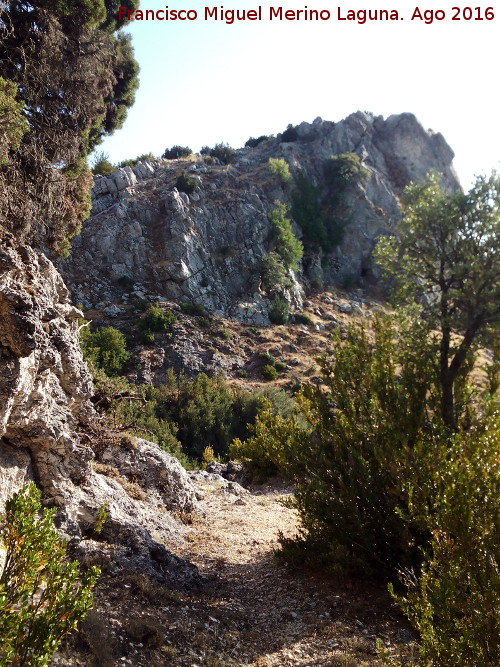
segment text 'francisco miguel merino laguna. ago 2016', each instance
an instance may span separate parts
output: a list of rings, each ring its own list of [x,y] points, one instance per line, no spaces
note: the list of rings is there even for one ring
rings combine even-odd
[[[361,24],[371,21],[396,21],[401,19],[400,13],[394,9],[385,9],[355,10],[339,7],[327,9],[311,9],[306,6],[302,9],[287,9],[280,6],[276,7],[264,7],[260,6],[250,9],[227,9],[223,6],[205,7],[197,9],[173,9],[167,6],[163,9],[155,10],[131,10],[126,7],[120,7],[118,11],[118,19],[125,21],[135,20],[140,21],[192,21],[199,20],[224,22],[229,25],[239,21],[259,21],[263,20],[276,21],[355,21]]]

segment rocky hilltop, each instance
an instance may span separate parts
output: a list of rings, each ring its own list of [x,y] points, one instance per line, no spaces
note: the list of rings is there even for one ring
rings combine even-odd
[[[85,309],[106,309],[109,315],[118,314],[131,298],[148,296],[152,299],[164,299],[200,304],[210,313],[254,324],[267,323],[270,300],[261,284],[258,267],[270,244],[270,226],[268,214],[277,199],[291,205],[294,185],[282,183],[267,167],[269,158],[284,158],[295,180],[300,172],[321,192],[325,190],[324,164],[332,155],[355,153],[368,173],[368,178],[345,193],[343,207],[347,212],[342,242],[327,256],[320,250],[308,248],[299,271],[295,276],[287,297],[292,306],[301,307],[303,292],[311,283],[358,284],[375,280],[370,254],[378,236],[389,231],[400,215],[398,203],[402,190],[411,180],[421,181],[431,169],[442,172],[444,186],[452,191],[460,186],[452,167],[453,153],[441,134],[425,130],[412,113],[394,115],[385,120],[365,112],[356,112],[337,124],[320,119],[297,126],[294,141],[283,141],[283,137],[269,139],[252,148],[239,149],[231,165],[223,165],[214,159],[210,165],[200,156],[184,159],[140,163],[133,168],[118,169],[108,177],[96,177],[92,195],[93,209],[81,235],[74,241],[71,256],[58,265],[73,292],[74,302],[82,304]],[[174,184],[184,170],[200,185],[191,195],[178,191]],[[301,229],[295,224],[295,235],[301,236]]]
[[[166,548],[185,543],[186,525],[179,519],[201,511],[196,486],[177,460],[145,440],[106,433],[92,404],[93,384],[79,347],[78,333],[82,313],[73,303],[118,319],[121,312],[137,318],[129,304],[141,300],[197,303],[214,315],[248,323],[268,324],[270,296],[261,285],[259,264],[271,246],[268,214],[278,200],[291,204],[294,185],[281,182],[268,168],[269,157],[285,159],[295,180],[302,172],[320,193],[325,187],[324,162],[334,155],[355,152],[369,177],[346,192],[343,206],[349,213],[342,241],[329,255],[309,246],[299,269],[290,279],[287,298],[296,309],[302,308],[303,296],[312,283],[364,282],[376,279],[370,258],[377,236],[388,232],[399,215],[398,201],[403,187],[411,180],[421,180],[431,168],[442,172],[447,189],[460,187],[451,166],[453,153],[441,135],[424,130],[411,113],[383,118],[359,112],[338,123],[319,120],[298,125],[294,142],[271,138],[255,147],[238,150],[232,164],[208,163],[201,157],[141,163],[94,180],[92,215],[74,242],[71,256],[59,262],[60,272],[41,250],[20,243],[0,228],[0,515],[6,499],[31,479],[42,489],[44,504],[58,507],[57,524],[82,562],[99,564],[111,578],[125,572],[139,573],[170,586],[193,592],[202,580],[195,567]],[[365,313],[361,306],[325,298],[321,309],[315,304],[316,329],[321,332],[342,323],[329,311]],[[170,359],[157,346],[146,358],[152,369],[146,378],[144,361],[136,374],[137,381],[157,381]],[[200,185],[189,195],[175,188],[177,178],[184,170]],[[218,345],[236,368],[244,367],[226,336]],[[198,343],[178,319],[175,345],[190,337],[189,357]],[[300,351],[295,340],[274,342],[294,356]],[[108,517],[98,538],[97,526],[103,511]],[[213,343],[212,361],[222,356]],[[226,490],[224,479],[216,478],[217,487]],[[261,343],[267,349],[272,342],[263,336]],[[153,354],[161,357],[154,369]],[[307,339],[310,332],[301,330],[299,334]],[[237,484],[230,492],[242,493]]]

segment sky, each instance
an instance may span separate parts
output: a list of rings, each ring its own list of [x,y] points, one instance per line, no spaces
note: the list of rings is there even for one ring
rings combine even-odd
[[[148,152],[158,155],[174,144],[191,147],[194,151],[223,141],[238,149],[249,137],[281,133],[289,123],[311,122],[318,116],[335,122],[360,109],[384,116],[412,111],[426,128],[441,132],[455,153],[454,165],[463,186],[467,189],[474,177],[500,167],[500,132],[497,66],[499,54],[500,7],[487,9],[489,0],[469,12],[467,2],[428,2],[356,0],[334,5],[324,0],[311,0],[307,3],[267,0],[259,5],[247,0],[231,0],[219,5],[197,0],[141,0],[141,10],[192,10],[199,17],[192,21],[141,20],[132,22],[124,29],[132,34],[136,57],[141,68],[140,87],[124,126],[98,148],[108,153],[113,163]],[[304,9],[330,11],[331,19],[326,21],[269,19],[270,7],[294,10]],[[227,22],[205,18],[205,7],[229,10],[256,10],[262,7],[262,20]],[[398,20],[359,21],[338,18],[363,9],[397,10]],[[440,7],[444,18],[437,20],[429,14]],[[424,20],[412,17],[417,6]]]

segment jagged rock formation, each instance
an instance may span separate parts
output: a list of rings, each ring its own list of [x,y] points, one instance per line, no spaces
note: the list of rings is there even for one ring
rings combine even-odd
[[[398,199],[402,187],[411,179],[421,179],[431,167],[443,172],[447,188],[459,187],[451,168],[452,153],[442,137],[425,131],[410,113],[385,120],[359,112],[337,124],[320,121],[298,127],[298,140],[290,144],[271,139],[254,149],[241,149],[233,166],[185,160],[167,161],[118,170],[109,178],[97,178],[93,191],[94,213],[75,242],[72,256],[60,265],[78,303],[87,309],[96,306],[112,317],[134,297],[197,302],[211,312],[249,322],[266,322],[270,301],[259,282],[259,262],[269,249],[270,226],[267,215],[276,200],[290,201],[290,187],[281,184],[266,167],[269,157],[284,157],[295,175],[300,169],[321,189],[324,161],[334,154],[356,152],[371,175],[366,183],[357,185],[345,200],[352,217],[342,243],[329,258],[309,256],[300,279],[305,284],[308,276],[333,281],[369,273],[371,252],[377,235],[388,230],[399,214]],[[58,507],[58,524],[82,559],[109,567],[136,569],[173,584],[175,579],[192,588],[200,580],[195,570],[170,554],[161,542],[182,540],[182,526],[171,513],[189,513],[197,509],[196,491],[178,462],[140,438],[134,445],[108,444],[101,452],[86,434],[96,417],[90,401],[93,390],[91,378],[80,352],[77,333],[81,312],[70,303],[69,293],[58,271],[42,252],[17,244],[13,237],[3,232],[0,236],[0,513],[6,498],[31,478],[42,488],[45,502]],[[201,186],[190,196],[175,189],[176,178],[185,169]],[[109,514],[102,533],[110,548],[95,540],[93,531],[97,515],[105,505]],[[303,291],[297,279],[287,297],[299,309]]]
[[[77,332],[80,312],[70,304],[67,289],[55,267],[43,254],[25,246],[16,246],[14,238],[5,236],[0,249],[0,515],[8,497],[33,478],[42,489],[45,502],[58,507],[57,524],[75,544],[75,550],[92,562],[97,558],[101,565],[137,570],[173,584],[176,578],[182,585],[193,586],[199,579],[194,568],[173,556],[158,540],[173,542],[182,538],[182,525],[169,514],[196,512],[197,502],[194,487],[178,461],[144,440],[106,446],[103,452],[81,440],[81,429],[94,421],[96,417],[90,399],[93,392],[92,380],[80,351]],[[105,507],[108,514],[103,533],[108,545],[107,550],[101,545],[84,537],[91,535],[100,509]]]
[[[61,277],[53,265],[43,254],[25,246],[16,247],[13,238],[8,238],[2,244],[0,254],[0,396],[0,436],[11,445],[29,450],[36,479],[41,483],[47,495],[57,504],[61,499],[60,488],[73,482],[78,483],[87,476],[90,468],[90,450],[81,444],[75,432],[78,423],[88,423],[94,413],[89,400],[92,393],[92,381],[79,349],[77,331],[77,320],[82,314],[70,304],[67,290]]]
[[[460,187],[451,165],[453,153],[441,135],[425,130],[411,113],[384,118],[358,111],[339,123],[316,120],[311,124],[303,123],[297,128],[298,140],[290,143],[273,140],[237,151],[236,159],[231,166],[207,165],[201,158],[195,161],[177,160],[140,164],[134,168],[119,169],[109,177],[96,177],[93,193],[93,212],[80,237],[75,240],[71,257],[60,264],[63,274],[72,287],[75,299],[86,308],[108,308],[109,315],[135,295],[199,303],[214,314],[254,323],[266,323],[269,299],[260,286],[259,264],[269,247],[270,224],[266,216],[277,199],[290,203],[292,187],[283,185],[266,167],[269,157],[284,157],[295,176],[301,170],[316,185],[324,188],[324,163],[333,155],[349,152],[357,153],[370,175],[366,183],[358,185],[346,194],[345,205],[350,214],[342,243],[326,258],[314,253],[305,258],[300,282],[308,278],[335,284],[369,279],[372,275],[371,252],[379,235],[388,231],[399,216],[398,199],[404,186],[411,180],[422,180],[431,168],[443,173],[445,186],[453,190]],[[190,172],[201,187],[189,196],[175,188],[176,179],[183,170]],[[302,296],[300,285],[296,283],[288,296],[292,306],[300,308]]]

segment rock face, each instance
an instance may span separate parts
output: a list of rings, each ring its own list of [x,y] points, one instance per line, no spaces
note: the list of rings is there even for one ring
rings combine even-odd
[[[113,307],[136,296],[158,297],[201,304],[211,313],[251,323],[266,323],[270,302],[260,283],[259,263],[270,248],[270,224],[267,216],[277,199],[291,204],[292,186],[283,185],[267,168],[268,157],[284,158],[295,177],[301,170],[320,191],[325,188],[324,163],[333,155],[351,152],[357,154],[370,175],[367,181],[352,188],[346,194],[344,204],[349,214],[342,243],[327,257],[312,253],[305,257],[302,270],[287,297],[293,307],[300,309],[303,295],[300,284],[308,279],[336,284],[373,279],[371,253],[378,236],[389,231],[400,215],[398,200],[404,186],[412,180],[421,181],[430,169],[442,172],[444,186],[453,191],[459,186],[451,165],[453,153],[441,135],[425,130],[412,114],[402,114],[385,119],[358,111],[337,124],[316,119],[312,124],[303,123],[297,128],[298,140],[288,143],[275,139],[237,151],[233,165],[207,164],[203,161],[176,160],[140,163],[137,167],[117,170],[109,177],[96,177],[93,195],[93,214],[74,243],[71,257],[59,264],[76,300],[87,309],[94,307]],[[188,171],[200,188],[190,195],[177,191],[175,181],[182,171]]]
[[[459,187],[450,164],[453,154],[441,136],[425,131],[410,113],[385,119],[358,112],[339,124],[317,121],[297,127],[298,140],[290,144],[271,139],[254,149],[241,149],[232,166],[185,160],[145,163],[115,171],[109,178],[96,178],[93,195],[93,214],[74,244],[72,256],[59,264],[78,304],[100,308],[112,318],[132,299],[185,301],[199,304],[215,314],[255,323],[267,323],[270,299],[260,284],[259,263],[270,247],[268,214],[277,199],[291,203],[291,188],[272,175],[267,166],[269,157],[284,157],[295,177],[301,170],[319,189],[324,188],[324,162],[337,153],[355,152],[371,176],[346,194],[345,206],[352,212],[342,243],[328,259],[311,252],[286,295],[293,307],[300,308],[307,278],[335,282],[370,275],[370,255],[377,236],[389,230],[399,214],[398,197],[408,180],[421,180],[430,168],[443,172],[446,188]],[[89,435],[95,415],[90,399],[94,389],[78,345],[79,310],[70,304],[69,292],[54,265],[41,252],[18,244],[0,229],[0,513],[7,498],[32,478],[42,488],[44,501],[58,508],[57,523],[81,558],[112,569],[129,568],[173,584],[179,580],[188,588],[200,583],[196,570],[171,554],[163,544],[182,539],[182,525],[175,516],[197,511],[196,490],[180,464],[146,440],[109,444],[101,451]],[[174,187],[181,171],[188,171],[200,187],[189,196]],[[107,547],[97,537],[96,521],[105,509],[108,514],[102,531]],[[191,349],[203,364],[201,343],[193,338]],[[172,353],[182,360],[181,350]],[[237,485],[227,489],[239,493]]]
[[[75,431],[78,423],[87,423],[94,413],[89,400],[92,393],[92,381],[79,349],[77,331],[77,320],[82,314],[70,304],[66,287],[54,266],[44,255],[27,247],[16,248],[12,239],[1,244],[0,256],[0,437],[12,445],[29,450],[35,477],[55,503],[60,502],[60,486],[83,480],[89,472],[91,451],[80,443]]]
[[[70,304],[66,287],[54,266],[44,255],[28,247],[17,247],[12,237],[5,237],[0,244],[0,513],[4,510],[6,499],[32,479],[41,487],[45,503],[58,507],[57,521],[60,528],[73,542],[74,551],[90,562],[103,550],[102,545],[86,538],[91,537],[100,509],[106,508],[107,518],[102,535],[111,547],[97,559],[103,566],[129,568],[174,584],[176,578],[188,587],[197,585],[199,578],[194,568],[172,555],[162,543],[182,540],[182,525],[171,514],[188,514],[197,510],[195,490],[186,473],[177,460],[160,450],[157,446],[140,439],[123,444],[108,445],[102,453],[83,443],[79,433],[96,418],[90,401],[93,391],[92,381],[80,351],[77,332],[80,312]]]

